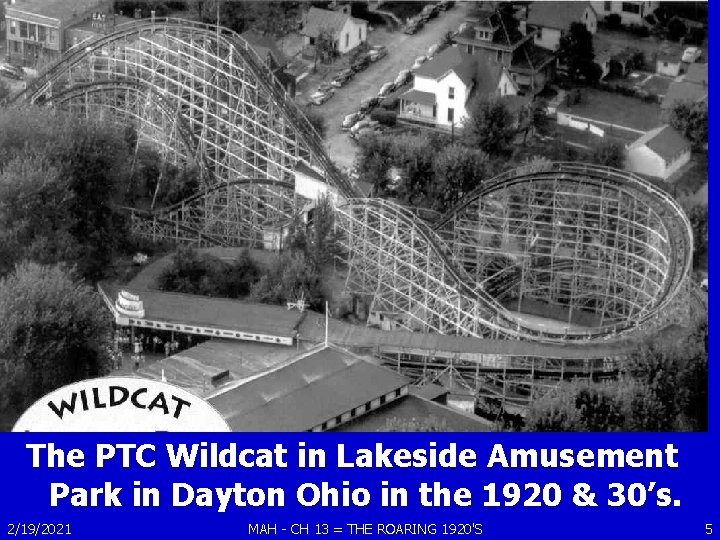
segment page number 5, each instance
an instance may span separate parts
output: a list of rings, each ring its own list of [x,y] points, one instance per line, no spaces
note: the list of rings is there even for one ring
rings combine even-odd
[[[713,525],[711,524],[706,524],[706,535],[712,535],[713,531]]]

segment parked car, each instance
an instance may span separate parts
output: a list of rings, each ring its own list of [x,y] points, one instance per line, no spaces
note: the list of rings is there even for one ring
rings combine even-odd
[[[685,50],[682,56],[682,62],[693,63],[698,61],[702,54],[702,50],[697,47],[689,47],[685,49]]]
[[[351,79],[354,73],[351,69],[346,69],[337,73],[334,78],[330,83],[334,87],[338,88],[343,86],[347,81]]]
[[[366,119],[365,120],[361,120],[356,123],[350,130],[351,136],[356,136],[360,130],[377,126],[380,124],[374,120]]]
[[[427,54],[428,58],[432,58],[438,52],[439,48],[440,48],[438,44],[433,44],[435,45],[430,46]]]
[[[0,75],[13,79],[20,80],[24,79],[25,75],[23,69],[9,64],[4,63],[0,65]]]
[[[309,98],[310,102],[317,106],[321,105],[331,98],[334,95],[335,91],[332,87],[328,90],[324,91],[318,91],[312,94]]]
[[[388,82],[383,85],[380,89],[379,94],[378,92],[378,97],[383,98],[390,94],[393,90],[394,90],[395,86],[393,82]]]
[[[417,21],[411,21],[406,25],[404,29],[404,33],[412,35],[418,32],[422,27],[422,23]]]
[[[411,69],[411,71],[417,70],[417,69],[421,67],[423,63],[427,60],[427,56],[419,56],[415,61]]]
[[[366,99],[362,101],[359,112],[363,114],[367,114],[378,105],[381,100],[377,97],[372,97]]]
[[[370,60],[374,62],[386,56],[388,51],[386,47],[382,45],[378,45],[371,48],[369,52]]]
[[[359,121],[361,120],[363,115],[359,112],[355,112],[350,114],[345,117],[342,123],[342,130],[348,130],[352,127]]]
[[[369,65],[370,61],[370,55],[364,53],[357,56],[353,62],[351,66],[352,71],[356,73],[363,70]]]
[[[397,77],[394,82],[396,87],[399,87],[405,84],[409,81],[411,74],[410,70],[404,70],[400,71]]]
[[[317,92],[327,92],[333,89],[333,87],[330,83],[324,82],[318,86]]]

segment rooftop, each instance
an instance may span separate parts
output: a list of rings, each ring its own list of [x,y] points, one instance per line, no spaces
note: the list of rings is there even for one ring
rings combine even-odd
[[[405,377],[333,346],[322,346],[301,354],[292,362],[257,376],[243,383],[231,385],[208,397],[208,401],[223,415],[233,431],[268,431],[291,432],[307,431],[326,422],[378,398],[408,385],[410,381]]]
[[[346,432],[368,432],[387,431],[388,421],[396,420],[405,421],[410,424],[418,422],[434,421],[442,431],[459,432],[486,432],[494,430],[492,423],[477,416],[468,414],[418,395],[414,395],[411,393],[382,407],[334,429],[333,431]]]
[[[6,5],[6,12],[12,11],[32,14],[49,18],[61,21],[66,21],[76,17],[84,13],[89,12],[103,4],[107,4],[107,0],[18,0],[12,5]]]
[[[540,2],[533,2],[529,7],[529,12],[527,20],[528,25],[540,26],[549,28],[553,28],[562,30],[569,29],[573,22],[582,22],[584,13],[587,8],[594,10],[589,2],[569,2],[544,1]]]
[[[648,132],[630,145],[629,149],[637,148],[644,145],[668,162],[674,161],[680,155],[690,150],[690,144],[688,140],[677,131],[667,124],[656,128]]]
[[[104,283],[99,286],[112,302],[121,290],[125,290],[132,294],[139,296],[144,305],[145,313],[144,319],[222,329],[253,334],[260,334],[291,338],[295,336],[296,330],[303,317],[303,313],[269,305],[252,303],[235,300],[206,297],[195,295],[129,288],[118,284]]]
[[[343,10],[333,11],[322,9],[315,7],[311,7],[305,17],[303,28],[301,34],[310,37],[316,37],[324,30],[335,34],[340,31],[348,19],[352,19],[359,23],[365,23],[366,21],[354,18],[348,13],[344,12]]]
[[[464,82],[466,86],[471,85],[475,74],[476,60],[473,56],[463,51],[458,46],[449,47],[443,51],[434,58],[424,63],[416,70],[415,76],[425,77],[437,80],[442,79],[451,71],[455,72],[458,77]]]

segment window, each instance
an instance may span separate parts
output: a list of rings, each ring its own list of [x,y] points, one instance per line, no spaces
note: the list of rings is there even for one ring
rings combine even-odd
[[[20,24],[20,37],[23,38],[27,38],[28,36],[28,24],[25,22],[21,21]]]
[[[16,53],[20,53],[20,42],[18,41],[13,41],[11,42],[12,44],[13,52]]]
[[[613,4],[609,1],[605,1],[604,4],[604,11],[607,12],[611,12],[612,10],[611,4]]]
[[[541,40],[542,38],[542,27],[537,27],[537,29],[536,38]]]
[[[349,45],[349,33],[345,35],[345,47],[347,48]]]
[[[499,50],[497,52],[497,62],[502,63],[503,57],[503,51]]]
[[[628,13],[639,14],[640,12],[640,6],[634,3],[630,2],[623,2],[622,5],[622,11]]]
[[[435,118],[437,117],[437,105],[434,104],[433,106],[432,117]]]
[[[362,27],[359,27],[358,30],[358,37],[359,41],[362,41]]]
[[[9,26],[11,35],[15,35],[16,34],[16,30],[17,22],[13,20],[11,20]]]
[[[473,49],[472,45],[467,44],[467,52],[468,54],[472,54],[473,53]]]
[[[448,96],[449,99],[454,99],[454,87],[449,87],[449,91]]]
[[[315,43],[315,38],[313,37],[309,37],[309,43],[310,45],[314,45]]]
[[[53,43],[57,42],[57,30],[55,29],[49,28],[48,31],[48,41],[49,43]]]
[[[47,41],[47,28],[43,26],[38,26],[38,41],[43,42]]]
[[[448,108],[448,121],[449,123],[453,123],[454,121],[454,109],[452,108]]]

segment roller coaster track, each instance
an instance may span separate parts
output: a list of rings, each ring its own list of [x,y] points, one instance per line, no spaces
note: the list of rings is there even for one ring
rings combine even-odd
[[[81,99],[87,99],[93,85],[108,80],[153,90],[167,98],[190,127],[200,145],[195,151],[212,165],[213,183],[262,176],[279,181],[290,181],[298,160],[304,160],[322,170],[328,183],[345,196],[359,196],[360,190],[339,172],[326,153],[321,138],[285,91],[270,69],[244,39],[228,29],[185,20],[157,19],[134,21],[117,27],[114,32],[72,49],[48,67],[23,91],[12,98],[15,103],[40,103],[55,100],[57,95],[80,84],[84,85],[85,95],[75,94]],[[104,65],[104,69],[95,69],[100,60]]]
[[[114,108],[121,119],[138,124],[141,113],[130,109],[129,92],[160,113],[149,117],[154,132],[169,138],[164,144],[180,150],[207,172],[201,192],[175,205],[152,211],[129,209],[134,231],[149,237],[206,245],[257,245],[267,227],[284,223],[306,203],[294,194],[295,168],[304,162],[321,171],[328,185],[338,193],[337,222],[345,247],[349,292],[372,298],[373,311],[390,314],[401,328],[454,335],[576,345],[623,341],[656,323],[673,301],[689,274],[693,236],[686,216],[671,196],[635,175],[614,169],[568,163],[554,164],[542,171],[511,170],[485,182],[432,225],[412,210],[382,199],[361,199],[359,191],[331,162],[318,135],[260,58],[239,35],[225,29],[189,21],[168,19],[135,21],[62,56],[15,98],[15,103],[47,103],[84,110],[85,114]],[[573,245],[567,224],[556,225],[558,209],[576,219],[593,218],[576,227],[577,242],[585,251],[595,247],[580,236],[595,224],[604,226],[609,255],[599,262],[612,302],[609,323],[587,329],[568,324],[555,329],[534,324],[503,305],[488,289],[521,290],[529,274],[534,288],[531,292],[542,299],[570,275],[570,309],[580,309],[598,299],[583,297],[580,286],[597,275],[572,261],[581,259],[579,248],[557,257],[555,244]],[[509,237],[525,248],[513,257],[486,242]],[[533,227],[545,234],[535,249],[524,221],[534,220]],[[517,210],[526,193],[531,194],[532,213]],[[579,186],[581,195],[573,199],[572,187]],[[497,210],[487,210],[494,196]],[[583,282],[570,274],[581,271]],[[624,195],[632,204],[623,206]]]

